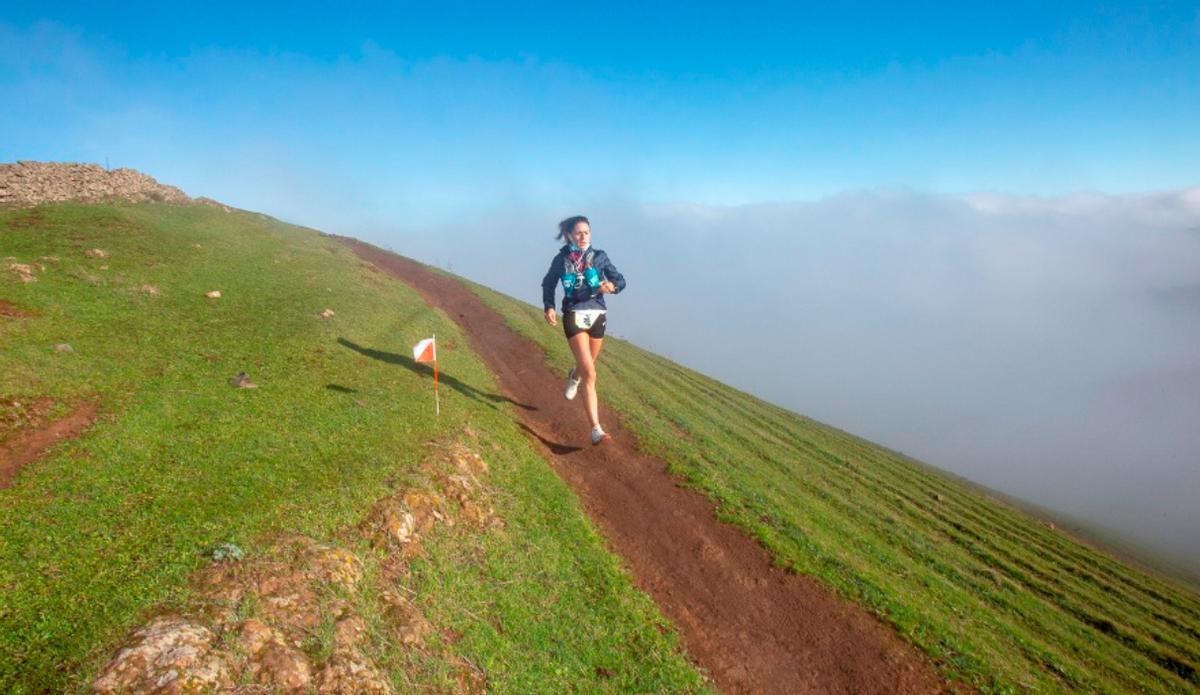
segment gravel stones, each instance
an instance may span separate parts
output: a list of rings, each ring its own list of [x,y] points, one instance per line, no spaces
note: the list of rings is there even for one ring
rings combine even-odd
[[[98,202],[118,200],[132,202],[159,202],[181,204],[192,202],[191,198],[175,187],[161,184],[152,177],[132,169],[124,168],[109,170],[94,164],[20,161],[14,164],[0,164],[0,203],[27,206],[63,201]]]

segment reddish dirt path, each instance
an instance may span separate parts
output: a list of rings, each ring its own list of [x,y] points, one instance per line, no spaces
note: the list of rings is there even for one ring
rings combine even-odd
[[[94,406],[88,403],[83,403],[78,406],[67,416],[38,429],[18,434],[0,447],[0,489],[8,488],[16,474],[23,466],[36,460],[50,447],[61,440],[75,437],[94,422],[97,416],[97,412]]]
[[[430,305],[440,308],[459,322],[474,348],[495,374],[507,396],[534,409],[514,409],[558,474],[574,488],[586,509],[629,568],[639,588],[648,593],[680,631],[687,653],[709,674],[719,689],[728,693],[929,693],[966,691],[941,679],[927,658],[864,610],[839,599],[814,581],[773,567],[768,552],[738,529],[715,519],[713,504],[700,493],[681,487],[662,461],[637,453],[633,435],[621,428],[614,412],[602,407],[601,417],[615,440],[599,447],[589,446],[587,421],[581,403],[564,401],[561,378],[545,365],[542,349],[511,331],[501,318],[461,283],[433,272],[415,262],[351,239],[340,239],[361,256],[414,287]]]

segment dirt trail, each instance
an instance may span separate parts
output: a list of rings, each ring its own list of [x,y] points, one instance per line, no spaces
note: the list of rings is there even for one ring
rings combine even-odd
[[[926,693],[967,691],[942,679],[927,658],[864,610],[839,599],[808,577],[793,575],[772,566],[768,552],[740,530],[715,519],[713,503],[700,493],[680,487],[662,461],[639,454],[632,434],[621,428],[616,414],[602,405],[602,419],[614,440],[595,448],[587,440],[588,426],[581,404],[563,400],[561,378],[545,365],[542,349],[508,329],[503,319],[463,285],[410,260],[351,239],[341,239],[359,255],[414,287],[430,305],[439,307],[458,321],[509,397],[534,409],[513,409],[541,445],[542,453],[560,476],[572,486],[614,550],[626,562],[639,588],[648,593],[680,630],[686,651],[725,693]]]

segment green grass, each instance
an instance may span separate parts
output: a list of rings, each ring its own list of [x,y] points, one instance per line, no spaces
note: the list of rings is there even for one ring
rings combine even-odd
[[[819,578],[844,597],[873,611],[932,657],[946,676],[973,684],[988,693],[1022,692],[1169,693],[1195,692],[1200,683],[1200,598],[1192,591],[1115,560],[902,455],[765,402],[622,341],[609,338],[599,363],[600,397],[620,413],[645,451],[665,459],[673,470],[717,502],[723,518],[743,528],[772,552],[778,565]],[[549,363],[564,373],[572,360],[559,330],[546,328],[539,309],[471,283],[467,283],[516,330],[543,347]]]
[[[452,440],[467,425],[480,434],[506,531],[480,540],[448,532],[431,539],[429,560],[414,562],[412,582],[430,619],[463,635],[452,649],[485,669],[493,692],[627,691],[688,692],[705,690],[701,678],[678,652],[676,638],[647,597],[636,591],[593,531],[570,492],[545,465],[516,425],[491,376],[449,319],[426,306],[412,290],[364,267],[340,243],[252,213],[226,213],[211,207],[54,205],[30,210],[0,209],[0,254],[26,262],[57,255],[29,285],[0,267],[0,297],[36,316],[0,320],[0,403],[54,397],[54,416],[85,400],[98,405],[102,418],[79,438],[61,443],[0,492],[0,692],[82,691],[131,627],[162,606],[186,604],[189,574],[206,563],[215,545],[228,542],[261,553],[279,532],[329,539],[362,518],[372,501],[415,474],[429,441]],[[436,332],[444,374],[441,418],[433,416],[429,374],[405,359],[412,343]],[[391,678],[414,687],[438,685],[437,669],[408,673],[397,657]],[[240,391],[226,382],[243,370],[260,388]],[[88,248],[103,248],[108,258],[85,258]],[[337,312],[331,321],[316,318],[326,306]],[[58,342],[72,345],[72,353],[55,352]],[[143,283],[158,287],[158,296],[142,292]],[[216,289],[224,297],[206,300],[204,292]]]

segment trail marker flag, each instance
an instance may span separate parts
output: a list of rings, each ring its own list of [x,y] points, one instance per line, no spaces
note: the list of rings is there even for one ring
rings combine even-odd
[[[415,362],[420,363],[425,362],[432,363],[433,367],[435,391],[435,409],[437,414],[440,415],[440,400],[438,392],[438,376],[436,350],[436,334],[433,337],[419,341],[413,348],[413,358]]]
[[[435,337],[421,340],[413,349],[413,358],[415,362],[436,362],[436,352]]]

